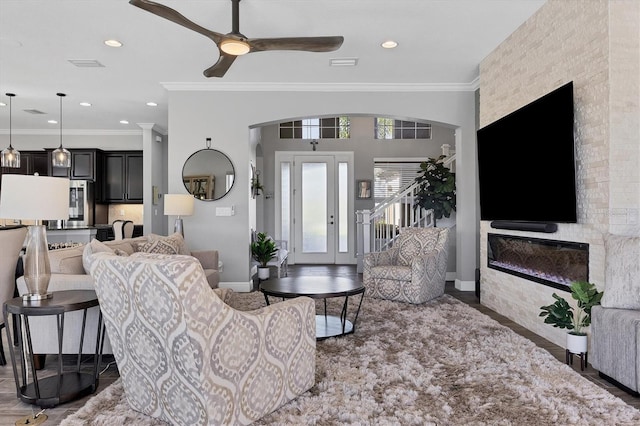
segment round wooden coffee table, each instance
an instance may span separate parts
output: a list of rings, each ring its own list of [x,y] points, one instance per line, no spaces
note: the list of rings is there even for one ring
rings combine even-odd
[[[365,288],[362,283],[343,277],[319,276],[306,276],[304,277],[288,277],[277,279],[270,279],[260,283],[260,290],[264,295],[266,303],[270,304],[269,297],[293,298],[301,296],[324,300],[324,314],[316,315],[316,337],[318,341],[331,337],[342,336],[353,333],[365,292]],[[327,315],[327,305],[326,298],[344,297],[344,302],[339,316]],[[357,310],[352,321],[347,319],[347,313],[349,296],[361,295]]]

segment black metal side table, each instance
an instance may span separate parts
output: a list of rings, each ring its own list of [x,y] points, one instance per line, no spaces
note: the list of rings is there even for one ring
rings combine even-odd
[[[98,305],[98,300],[94,290],[69,290],[53,292],[52,298],[35,301],[25,301],[21,298],[15,298],[6,302],[3,307],[3,313],[6,325],[11,314],[15,315],[17,327],[17,339],[20,349],[20,359],[16,360],[15,349],[10,351],[18,397],[24,402],[37,405],[43,408],[49,408],[94,393],[98,387],[99,369],[104,339],[104,329],[101,312],[98,318],[98,331],[96,337],[96,349],[91,372],[81,372],[82,351],[87,314],[87,310]],[[57,375],[38,379],[36,370],[28,318],[33,316],[55,316],[57,321],[58,345],[58,356]],[[65,312],[84,310],[81,337],[75,369],[64,372],[62,358],[64,319]],[[5,327],[8,342],[12,342],[10,327]],[[32,381],[27,384],[27,368],[31,373]],[[18,361],[20,365],[20,373],[18,369]]]

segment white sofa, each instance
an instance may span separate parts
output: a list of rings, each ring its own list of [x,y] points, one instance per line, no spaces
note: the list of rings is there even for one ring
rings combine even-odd
[[[217,288],[219,283],[218,250],[189,251],[180,233],[176,233],[168,237],[154,235],[110,241],[102,243],[95,240],[88,244],[104,245],[118,254],[128,255],[141,251],[169,254],[184,254],[193,256],[200,261],[210,287]],[[48,291],[52,292],[66,290],[80,290],[95,289],[92,277],[86,273],[83,263],[83,254],[87,244],[81,246],[48,251],[52,273]],[[30,324],[34,354],[58,354],[57,328],[54,317],[31,317]],[[76,311],[65,314],[63,345],[63,354],[77,354],[80,342],[83,311]],[[82,353],[89,354],[95,353],[95,345],[99,308],[95,307],[88,310]],[[20,295],[27,293],[26,283],[23,276],[17,279],[18,290]],[[106,338],[103,353],[111,355],[112,351],[108,337]]]

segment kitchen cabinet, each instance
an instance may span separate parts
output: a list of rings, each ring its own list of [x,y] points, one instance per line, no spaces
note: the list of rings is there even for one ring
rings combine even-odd
[[[138,204],[143,202],[143,155],[142,151],[104,151],[104,164],[105,176],[103,188],[103,202],[108,203],[134,203]]]
[[[32,175],[37,173],[41,176],[48,176],[48,154],[44,151],[21,151],[20,153],[21,161],[20,159],[21,166],[18,168],[7,168],[3,167],[0,174],[17,174]]]
[[[48,175],[48,156],[46,151],[21,151],[20,153],[21,161],[21,168],[2,168],[2,174],[27,174],[31,175],[37,172],[39,175],[44,176]]]
[[[102,167],[103,165],[103,151],[98,149],[70,149],[71,157],[71,168],[65,168],[53,167],[49,161],[49,174],[52,176],[69,178],[73,180],[86,180],[95,182],[100,180],[103,173]],[[53,150],[49,150],[50,161]]]

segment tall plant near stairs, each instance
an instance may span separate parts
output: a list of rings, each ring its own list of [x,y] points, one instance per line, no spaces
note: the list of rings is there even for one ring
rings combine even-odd
[[[456,211],[456,195],[455,174],[443,164],[446,156],[442,155],[437,158],[431,158],[420,165],[421,170],[415,180],[419,184],[416,204],[425,209],[433,209],[435,220],[445,217],[450,217],[452,211]]]

